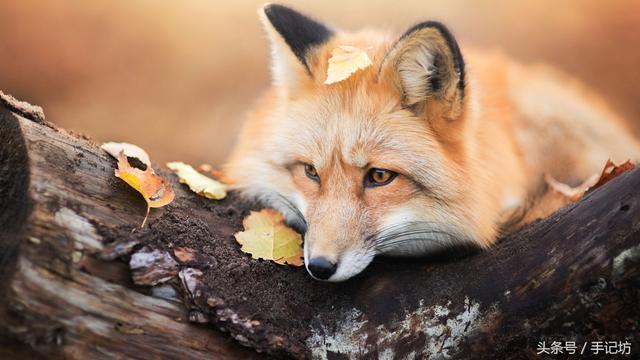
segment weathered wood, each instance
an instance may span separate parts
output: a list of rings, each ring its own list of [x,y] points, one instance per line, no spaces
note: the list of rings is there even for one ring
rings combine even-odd
[[[58,352],[70,358],[143,357],[234,357],[251,356],[209,327],[187,324],[187,319],[226,330],[240,343],[277,356],[326,358],[334,356],[403,358],[448,356],[456,358],[525,357],[534,353],[538,341],[583,341],[608,340],[630,341],[637,352],[640,311],[640,168],[629,171],[575,203],[505,239],[487,252],[423,259],[378,259],[361,275],[341,285],[311,281],[303,270],[256,261],[238,251],[232,237],[248,207],[232,196],[223,202],[212,202],[192,194],[169,175],[176,191],[176,201],[164,209],[153,209],[147,229],[137,230],[146,209],[137,194],[113,176],[113,160],[89,141],[5,109],[0,114],[0,137],[22,139],[27,152],[2,158],[0,165],[23,166],[29,158],[30,186],[15,181],[3,182],[13,187],[9,208],[23,214],[24,191],[29,195],[33,210],[24,222],[16,215],[0,217],[16,219],[10,236],[3,235],[1,247],[21,247],[0,270],[13,269],[13,277],[0,283],[0,291],[4,291],[0,330],[28,344],[39,353]],[[136,282],[158,284],[153,287],[135,287],[128,265],[114,258],[130,259]],[[231,278],[234,286],[220,287],[220,278]],[[0,154],[8,153],[5,140],[0,145]],[[15,138],[16,123],[24,134]],[[24,171],[13,172],[12,177],[26,176]]]
[[[93,255],[103,247],[93,222],[97,220],[112,224],[132,224],[141,207],[130,204],[130,193],[118,194],[112,190],[120,184],[110,179],[113,174],[109,158],[94,145],[68,133],[43,124],[39,119],[30,120],[0,104],[0,221],[1,272],[12,276],[3,277],[0,286],[3,301],[0,305],[0,338],[10,336],[49,358],[97,359],[102,358],[175,358],[186,359],[255,357],[253,353],[235,343],[219,331],[189,324],[188,314],[175,294],[169,300],[152,296],[144,289],[134,289],[126,263],[101,261]],[[34,203],[27,221],[26,214],[30,203]]]

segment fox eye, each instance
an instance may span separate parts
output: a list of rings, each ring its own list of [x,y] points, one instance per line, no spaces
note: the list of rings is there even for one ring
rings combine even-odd
[[[398,174],[389,170],[377,168],[370,169],[365,177],[364,183],[365,187],[370,187],[381,186],[386,185],[393,181]]]
[[[319,176],[316,169],[313,165],[308,164],[304,164],[304,168],[306,176],[315,181],[320,181]]]

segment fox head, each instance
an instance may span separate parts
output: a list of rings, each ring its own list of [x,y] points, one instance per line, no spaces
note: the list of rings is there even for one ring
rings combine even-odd
[[[315,279],[341,281],[360,273],[377,254],[420,255],[458,244],[489,245],[495,236],[494,214],[485,210],[492,197],[471,184],[469,177],[476,176],[473,169],[475,126],[471,88],[468,89],[464,62],[457,43],[445,26],[433,21],[419,23],[397,37],[374,31],[348,33],[334,29],[284,6],[268,5],[258,11],[271,44],[272,62],[272,87],[249,118],[225,170],[243,193],[281,211],[289,223],[304,233],[304,257],[307,270]],[[342,81],[326,85],[328,61],[334,48],[342,45],[355,46],[367,52],[373,64]]]

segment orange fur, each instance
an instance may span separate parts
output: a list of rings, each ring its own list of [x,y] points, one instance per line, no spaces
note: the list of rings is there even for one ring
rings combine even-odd
[[[290,57],[288,83],[276,85],[265,95],[247,121],[224,171],[236,182],[236,188],[281,210],[290,222],[306,222],[305,256],[323,256],[334,262],[351,262],[349,266],[330,280],[344,280],[362,270],[375,254],[419,255],[463,242],[486,248],[495,242],[501,222],[534,191],[545,173],[562,181],[577,182],[598,171],[609,157],[620,161],[640,155],[640,145],[625,129],[622,121],[599,98],[577,82],[547,67],[518,64],[502,54],[463,48],[468,76],[463,99],[452,85],[443,89],[444,99],[429,96],[422,107],[408,109],[395,56],[404,50],[393,47],[398,36],[369,30],[355,33],[339,33],[308,55],[310,74]],[[324,85],[331,50],[339,45],[352,45],[366,50],[374,64],[339,83]],[[422,242],[397,248],[371,245],[389,227],[418,223],[430,225],[431,237],[423,234]],[[363,176],[372,167],[392,170],[400,175],[389,185],[371,188],[363,187]],[[314,164],[321,179],[319,184],[305,176],[302,163]],[[277,34],[271,30],[273,46],[283,46]],[[427,40],[439,45],[436,35],[428,34]],[[400,46],[411,46],[412,38]]]

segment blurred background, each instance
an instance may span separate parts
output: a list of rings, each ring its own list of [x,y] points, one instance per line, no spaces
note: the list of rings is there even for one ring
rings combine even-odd
[[[264,1],[195,0],[175,1],[141,0],[124,1],[102,0],[13,1],[1,0],[0,5],[0,89],[19,98],[44,107],[48,120],[90,136],[97,141],[128,141],[144,147],[155,162],[177,160],[218,165],[228,153],[245,113],[255,99],[269,84],[268,47],[255,11]],[[636,133],[640,131],[640,1],[556,0],[507,1],[485,0],[462,1],[440,0],[291,1],[282,2],[345,30],[374,26],[402,31],[419,20],[436,19],[445,22],[461,42],[491,48],[498,48],[525,62],[548,62],[578,77],[601,93],[619,113],[631,119]]]

